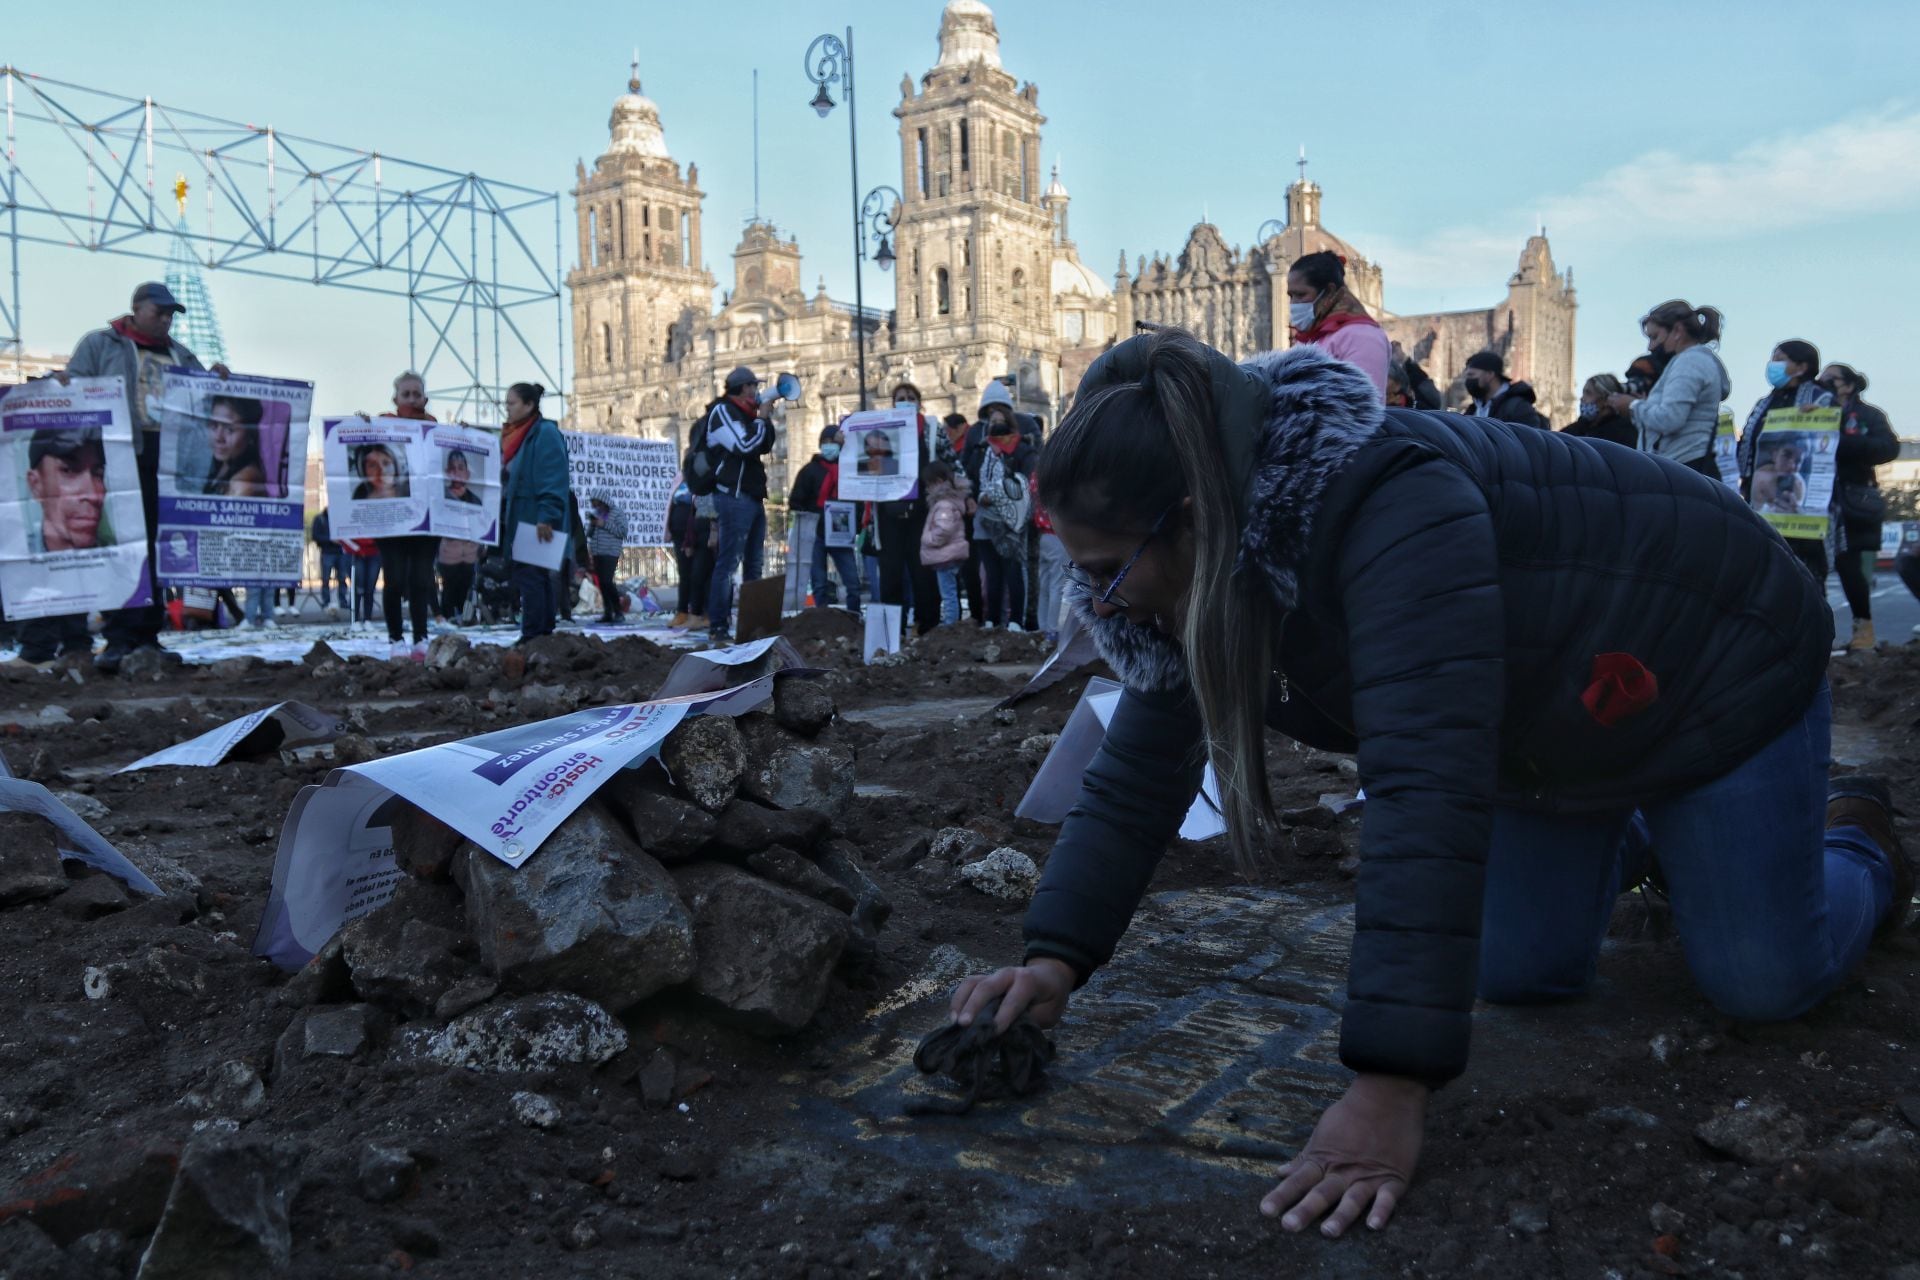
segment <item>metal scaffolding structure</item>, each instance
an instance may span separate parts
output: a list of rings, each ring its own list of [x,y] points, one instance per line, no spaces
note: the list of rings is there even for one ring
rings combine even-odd
[[[306,283],[406,299],[409,366],[424,375],[431,395],[461,418],[497,414],[506,384],[529,376],[564,389],[565,317],[560,195],[164,105],[148,97],[129,97],[34,75],[11,65],[0,65],[5,92],[5,169],[0,181],[0,231],[9,253],[10,289],[0,300],[0,357],[19,363],[25,351],[21,317],[21,246],[37,244],[165,262],[184,238],[201,269]],[[183,232],[169,218],[175,172],[185,172],[202,205]]]

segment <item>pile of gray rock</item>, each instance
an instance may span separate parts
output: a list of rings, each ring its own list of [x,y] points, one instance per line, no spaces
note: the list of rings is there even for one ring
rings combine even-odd
[[[390,903],[350,923],[283,991],[282,1001],[304,1008],[282,1041],[282,1054],[352,1056],[390,1036],[398,1054],[421,1062],[496,1071],[538,1071],[560,1064],[604,1062],[627,1047],[618,1016],[656,996],[675,994],[760,1034],[783,1035],[805,1028],[829,998],[837,969],[871,955],[891,906],[837,826],[853,798],[855,757],[837,731],[833,701],[816,681],[788,676],[776,682],[771,707],[736,719],[714,715],[689,718],[668,737],[657,761],[609,781],[518,868],[510,867],[417,808],[403,805],[391,824],[397,863],[408,873]]]

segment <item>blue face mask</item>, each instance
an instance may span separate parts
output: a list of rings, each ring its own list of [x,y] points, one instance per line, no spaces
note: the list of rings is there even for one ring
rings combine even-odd
[[[1315,303],[1310,302],[1291,302],[1289,309],[1290,324],[1294,329],[1302,331],[1310,329],[1314,322]]]
[[[1581,401],[1579,408],[1579,416],[1584,419],[1598,416],[1601,408],[1600,403],[1588,401]]]
[[[842,447],[836,443],[829,443],[820,446],[820,454],[824,460],[830,462],[837,461]]]
[[[1776,388],[1784,387],[1789,381],[1786,362],[1777,360],[1768,362],[1766,369],[1766,379],[1769,385]]]

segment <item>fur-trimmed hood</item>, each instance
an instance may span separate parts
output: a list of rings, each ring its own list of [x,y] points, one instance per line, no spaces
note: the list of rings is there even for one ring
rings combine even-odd
[[[1257,574],[1282,611],[1298,605],[1298,577],[1321,501],[1331,481],[1359,447],[1380,432],[1384,413],[1368,377],[1355,366],[1332,358],[1308,344],[1257,357],[1240,367],[1259,381],[1267,393],[1265,422],[1258,429],[1250,475],[1244,481],[1248,500],[1235,573]],[[1123,617],[1095,618],[1085,591],[1072,591],[1069,601],[1091,633],[1101,655],[1127,686],[1150,692],[1176,691],[1187,684],[1185,660],[1177,641],[1149,627],[1133,625]]]

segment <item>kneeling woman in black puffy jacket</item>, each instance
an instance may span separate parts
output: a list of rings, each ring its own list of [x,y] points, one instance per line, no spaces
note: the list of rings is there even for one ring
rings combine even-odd
[[[1368,797],[1341,1058],[1358,1075],[1261,1205],[1291,1229],[1385,1224],[1419,1156],[1427,1093],[1465,1068],[1473,999],[1522,1002],[1580,995],[1591,983],[1637,809],[1647,819],[1691,971],[1713,1003],[1739,1019],[1789,1019],[1823,999],[1858,964],[1877,927],[1902,917],[1912,887],[1879,784],[1853,779],[1828,792],[1830,701],[1823,674],[1833,625],[1823,594],[1779,538],[1726,487],[1663,459],[1488,419],[1380,407],[1364,374],[1305,347],[1239,366],[1180,332],[1125,341],[1095,363],[1039,464],[1040,495],[1080,575],[1080,606],[1126,689],[1027,915],[1025,963],[961,983],[952,1007],[962,1022],[1004,992],[996,1021],[1058,1019],[1072,990],[1111,955],[1211,761],[1219,776],[1234,854],[1247,871],[1272,824],[1262,737],[1269,724],[1315,748],[1355,752]]]

